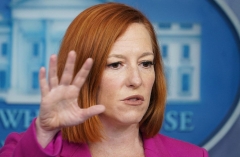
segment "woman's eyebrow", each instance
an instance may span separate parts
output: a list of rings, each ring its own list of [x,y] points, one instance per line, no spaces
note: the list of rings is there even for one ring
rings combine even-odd
[[[140,57],[140,58],[143,57],[151,55],[154,57],[154,53],[152,52],[144,52]]]
[[[122,56],[124,55],[118,54],[112,54],[107,57],[109,58],[115,57],[118,58],[123,58],[123,59],[127,57]]]
[[[118,54],[112,54],[108,56],[108,58],[112,58],[113,57],[125,59],[126,57],[124,55]],[[145,53],[141,54],[140,58],[151,55],[154,56],[154,53],[152,52],[143,52]]]

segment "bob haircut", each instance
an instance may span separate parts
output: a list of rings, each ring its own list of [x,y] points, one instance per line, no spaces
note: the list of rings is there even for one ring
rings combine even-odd
[[[76,51],[76,63],[74,69],[74,77],[80,69],[87,58],[92,58],[94,61],[92,68],[88,76],[79,93],[78,102],[80,108],[87,108],[91,106],[96,105],[98,90],[101,80],[103,72],[106,66],[107,59],[111,49],[116,40],[121,36],[132,23],[136,23],[143,24],[149,33],[150,34],[154,56],[155,81],[152,90],[150,102],[148,109],[139,124],[141,133],[147,138],[152,137],[158,133],[161,127],[164,115],[166,95],[166,90],[165,79],[162,61],[157,41],[153,27],[148,19],[139,11],[127,5],[116,3],[105,3],[96,5],[89,8],[80,13],[71,23],[66,32],[59,50],[58,61],[58,78],[61,79],[66,61],[67,57],[69,51],[74,50]],[[95,142],[100,141],[105,137],[101,134],[102,126],[98,116],[93,116],[83,123],[76,126],[68,127],[62,129],[62,137],[70,142],[79,143]]]

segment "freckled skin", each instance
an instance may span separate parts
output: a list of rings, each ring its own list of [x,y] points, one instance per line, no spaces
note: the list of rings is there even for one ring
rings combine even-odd
[[[114,44],[110,52],[100,85],[97,100],[97,104],[103,104],[106,108],[105,112],[99,115],[102,122],[106,125],[110,126],[114,125],[117,127],[123,125],[137,125],[141,120],[147,109],[149,105],[150,97],[152,89],[155,79],[155,73],[153,65],[152,65],[154,58],[150,36],[146,28],[141,24],[134,23],[130,25],[126,31]],[[135,95],[141,95],[144,99],[140,105],[130,105],[123,101],[126,98]],[[133,99],[127,101],[130,102],[135,100]]]

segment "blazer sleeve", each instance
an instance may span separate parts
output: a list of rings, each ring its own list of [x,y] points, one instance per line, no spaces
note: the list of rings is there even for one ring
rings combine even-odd
[[[52,141],[48,144],[46,148],[42,148],[37,141],[36,136],[36,130],[35,123],[36,119],[34,119],[29,128],[23,133],[13,133],[9,134],[2,149],[0,149],[0,157],[33,157],[31,156],[38,157],[55,157],[59,155],[62,147],[62,138],[60,132],[56,134],[56,135]]]
[[[207,153],[206,149],[203,148],[203,157],[209,157],[208,152]]]

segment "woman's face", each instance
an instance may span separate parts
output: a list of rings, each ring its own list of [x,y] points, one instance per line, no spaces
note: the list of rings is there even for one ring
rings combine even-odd
[[[146,28],[141,24],[134,23],[129,26],[126,31],[114,44],[111,50],[107,60],[107,64],[104,71],[99,89],[97,100],[97,104],[103,104],[106,108],[105,112],[99,116],[103,123],[118,125],[123,125],[138,124],[141,120],[147,110],[149,105],[152,88],[155,80],[155,73],[153,64],[154,56],[152,48],[151,39],[149,34]]]

